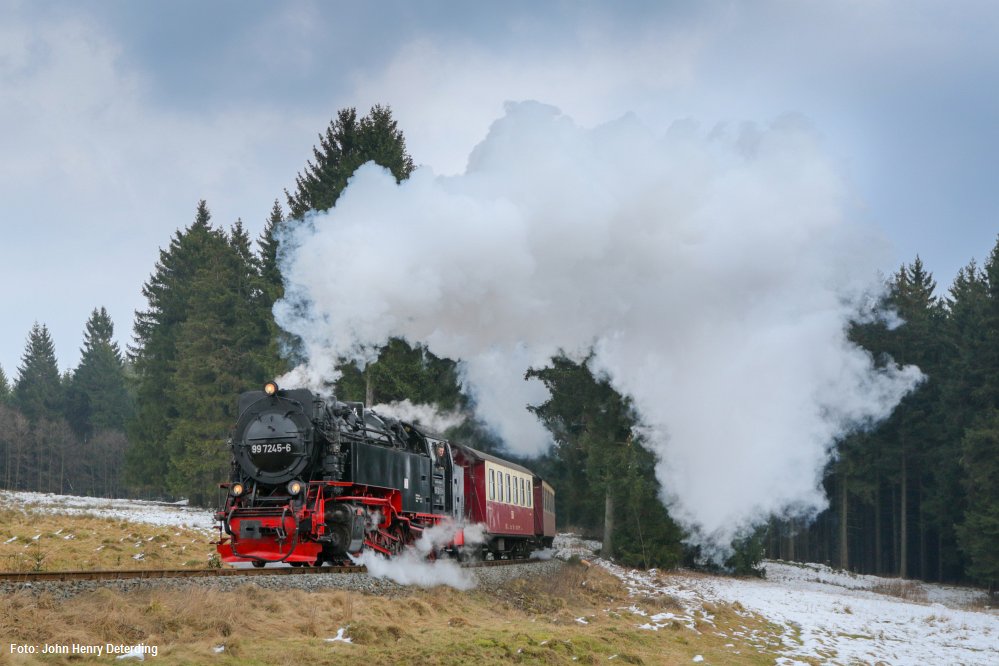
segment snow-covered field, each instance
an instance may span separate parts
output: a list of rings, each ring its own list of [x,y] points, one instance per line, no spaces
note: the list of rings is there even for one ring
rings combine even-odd
[[[675,622],[697,632],[712,624],[712,604],[736,604],[737,613],[765,618],[779,628],[782,643],[777,665],[802,664],[806,658],[832,664],[999,664],[999,611],[986,607],[987,595],[980,590],[844,573],[821,565],[766,561],[766,579],[740,579],[689,572],[667,572],[630,570],[595,556],[601,544],[565,534],[557,536],[554,547],[542,555],[567,559],[575,554],[619,577],[637,598],[666,594],[675,601],[676,610],[648,616],[636,606],[625,610],[634,613],[636,627],[654,632]],[[214,524],[210,511],[177,504],[64,496],[37,493],[0,491],[0,506],[55,513],[95,515],[119,520],[166,526],[184,526],[211,534]],[[768,637],[756,636],[748,629],[731,633],[733,652],[736,642],[762,645]]]
[[[45,513],[56,513],[70,515],[85,515],[163,526],[185,527],[211,534],[215,532],[213,516],[211,510],[186,506],[186,502],[173,504],[135,500],[115,499],[58,495],[47,493],[0,491],[0,508],[18,508]]]
[[[631,609],[640,628],[656,631],[677,622],[696,632],[695,623],[711,625],[710,605],[719,603],[738,604],[738,612],[765,618],[780,627],[783,656],[775,662],[783,665],[802,664],[807,657],[831,664],[970,664],[999,665],[999,610],[986,607],[987,595],[981,590],[839,572],[822,565],[766,561],[766,579],[740,579],[689,572],[662,572],[627,569],[592,555],[600,545],[560,534],[554,546],[555,556],[592,556],[591,562],[621,579],[637,598],[667,594],[684,610],[647,616],[636,607]],[[765,638],[747,629],[729,636],[763,646]]]

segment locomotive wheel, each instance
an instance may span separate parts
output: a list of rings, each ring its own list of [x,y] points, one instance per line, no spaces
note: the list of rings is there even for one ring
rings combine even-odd
[[[252,560],[252,566],[256,568],[263,568],[266,564],[266,563],[262,561],[258,561],[254,560],[253,562]]]

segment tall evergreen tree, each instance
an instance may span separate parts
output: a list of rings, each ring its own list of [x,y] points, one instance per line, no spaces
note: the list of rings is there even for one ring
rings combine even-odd
[[[114,325],[106,309],[102,307],[93,311],[86,325],[80,363],[69,380],[67,395],[67,417],[76,434],[84,439],[89,439],[96,431],[107,430],[124,431],[125,425],[131,414],[131,403],[126,384],[122,354],[114,338]]]
[[[35,323],[30,331],[13,391],[14,404],[30,421],[35,422],[45,418],[54,418],[60,415],[63,407],[63,392],[52,339],[46,326]]]
[[[967,507],[965,519],[958,532],[961,548],[970,560],[968,571],[976,579],[989,584],[993,589],[999,581],[999,377],[999,268],[999,242],[996,243],[984,267],[987,295],[984,305],[983,327],[978,338],[977,363],[981,374],[973,375],[973,380],[981,380],[981,388],[975,387],[968,394],[982,407],[974,423],[965,433],[962,443],[962,464],[966,474]]]
[[[188,495],[195,503],[204,504],[213,498],[210,491],[226,474],[228,458],[224,443],[227,434],[238,416],[235,412],[235,396],[251,386],[262,384],[266,378],[261,357],[268,332],[258,306],[263,296],[246,234],[239,222],[232,229],[226,246],[194,275],[188,317],[178,329],[176,370],[169,397],[178,412],[166,441],[170,457],[169,485],[172,493]]]
[[[283,211],[279,201],[276,198],[262,233],[258,240],[260,272],[265,291],[271,304],[283,296],[283,283],[278,263],[279,259],[279,239],[285,221]]]
[[[551,468],[552,483],[558,488],[557,499],[560,517],[573,525],[591,529],[602,528],[605,556],[613,556],[625,563],[642,566],[677,566],[682,559],[681,531],[670,518],[661,501],[659,484],[654,474],[655,457],[639,443],[631,433],[635,420],[631,405],[604,380],[595,378],[585,363],[578,363],[563,356],[553,359],[548,367],[530,370],[527,376],[541,379],[552,396],[544,403],[531,408],[552,433],[557,443]]]
[[[279,241],[285,221],[283,211],[279,201],[275,200],[264,229],[257,241],[259,251],[257,259],[262,293],[260,304],[262,320],[267,329],[267,344],[263,352],[263,365],[268,375],[274,377],[284,374],[290,367],[286,356],[291,356],[290,351],[299,347],[289,334],[280,329],[274,320],[272,308],[275,302],[284,296],[284,288],[279,263]]]
[[[228,242],[224,234],[212,228],[207,203],[203,200],[198,203],[194,221],[189,227],[176,233],[167,249],[160,251],[160,258],[151,277],[143,286],[143,294],[148,302],[148,309],[137,312],[134,330],[134,344],[129,349],[136,377],[136,402],[139,408],[129,427],[129,446],[126,456],[126,474],[131,487],[146,494],[162,494],[171,456],[165,445],[171,429],[170,423],[180,415],[171,399],[178,360],[177,343],[180,327],[188,320],[196,276]]]
[[[967,504],[965,471],[961,464],[965,434],[989,407],[986,390],[988,370],[982,361],[987,350],[988,336],[986,321],[988,306],[988,283],[985,274],[972,260],[967,266],[960,269],[949,291],[946,302],[947,316],[943,339],[945,350],[944,369],[942,373],[941,402],[938,412],[943,435],[939,444],[928,456],[929,468],[932,472],[932,483],[928,493],[926,508],[936,530],[935,557],[937,579],[958,579],[964,576],[967,566],[966,557],[959,548],[955,527],[963,522]]]
[[[975,579],[988,585],[994,590],[999,582],[999,410],[994,409],[980,416],[977,425],[968,430],[963,441],[963,464],[967,474],[968,507],[964,521],[958,529],[961,548],[969,557],[968,573]]]
[[[355,170],[367,161],[372,161],[390,170],[398,182],[407,178],[414,167],[413,161],[406,151],[404,136],[387,106],[375,105],[365,117],[358,119],[355,108],[342,108],[321,137],[319,146],[313,148],[315,162],[309,161],[304,172],[296,177],[296,192],[286,194],[291,218],[299,219],[310,211],[324,211],[332,208]]]
[[[5,404],[11,399],[11,388],[7,377],[1,365],[0,367],[0,404]]]

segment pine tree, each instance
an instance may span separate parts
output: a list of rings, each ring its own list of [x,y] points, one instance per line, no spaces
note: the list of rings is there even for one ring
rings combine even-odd
[[[11,398],[11,389],[6,375],[1,365],[0,368],[0,404],[6,404]]]
[[[980,417],[976,426],[968,430],[963,441],[963,454],[962,462],[967,473],[966,483],[969,502],[964,522],[958,529],[961,547],[970,560],[968,572],[973,578],[994,588],[999,582],[999,489],[999,410],[991,410]]]
[[[285,295],[279,264],[280,237],[283,232],[285,220],[279,200],[275,200],[271,212],[261,236],[257,241],[259,252],[256,260],[258,267],[262,293],[260,305],[262,319],[267,329],[267,345],[262,351],[264,368],[269,376],[275,377],[285,373],[290,369],[286,356],[300,356],[291,351],[301,349],[301,343],[278,327],[274,319],[272,310],[274,303]],[[288,352],[282,356],[282,350]]]
[[[279,266],[279,240],[285,220],[282,208],[279,201],[275,199],[271,212],[266,222],[263,232],[258,240],[260,272],[265,291],[271,304],[283,296],[283,284]]]
[[[996,243],[984,268],[987,293],[982,320],[984,325],[973,343],[979,374],[972,375],[971,381],[981,381],[981,387],[976,386],[968,393],[981,407],[977,420],[966,430],[962,443],[962,464],[966,474],[967,507],[964,521],[958,530],[960,547],[969,559],[968,571],[973,577],[994,587],[999,581],[999,461],[999,380],[996,376],[999,372],[999,242]]]
[[[191,298],[188,304],[188,318],[179,326],[177,338],[177,362],[169,397],[177,412],[177,417],[171,421],[166,443],[170,458],[168,482],[173,494],[189,496],[195,504],[204,504],[213,499],[211,491],[226,474],[228,461],[225,439],[236,418],[234,397],[250,387],[262,385],[266,378],[262,356],[266,346],[268,331],[260,305],[264,296],[247,235],[238,221],[231,230],[227,244],[218,246],[216,255],[197,271],[191,285]]]
[[[189,317],[195,279],[199,270],[210,264],[220,247],[229,246],[225,235],[210,225],[211,216],[204,199],[198,203],[194,223],[175,234],[168,249],[160,251],[160,257],[153,274],[143,287],[143,294],[148,300],[148,309],[137,312],[134,330],[134,343],[129,350],[136,377],[136,403],[139,409],[129,426],[129,446],[126,456],[126,473],[130,486],[145,494],[162,494],[169,467],[170,454],[165,445],[171,429],[170,423],[180,415],[171,399],[178,360],[177,341],[181,327]]]
[[[408,177],[414,167],[412,159],[406,151],[404,136],[393,119],[390,108],[377,105],[370,110],[369,114],[359,120],[355,108],[341,109],[324,134],[319,137],[320,145],[313,148],[315,162],[309,161],[304,172],[297,176],[295,193],[286,193],[291,218],[300,219],[309,211],[324,211],[332,208],[355,170],[367,161],[372,161],[390,170],[398,182]]]
[[[114,328],[113,323],[106,309],[102,307],[93,311],[86,325],[80,363],[68,381],[67,404],[67,417],[76,434],[86,440],[98,431],[107,430],[123,431],[131,413],[131,401],[126,385],[123,357],[117,343],[113,340]]]
[[[936,579],[963,579],[967,566],[966,557],[959,548],[955,527],[963,522],[967,504],[965,469],[961,465],[965,434],[989,407],[986,388],[988,371],[982,362],[988,343],[986,321],[988,305],[988,284],[985,273],[972,261],[959,271],[949,291],[946,304],[947,316],[943,339],[945,347],[945,361],[941,376],[940,424],[943,433],[940,443],[928,456],[929,467],[932,471],[932,484],[928,491],[926,508],[936,530]]]
[[[603,528],[605,556],[613,555],[624,563],[641,566],[676,566],[682,558],[681,531],[670,518],[660,499],[660,486],[654,475],[654,456],[631,434],[635,419],[631,405],[604,380],[595,379],[586,362],[578,363],[561,355],[553,359],[548,367],[530,370],[527,375],[543,381],[552,396],[547,402],[530,408],[551,431],[556,442],[550,467],[551,481],[559,490],[557,497],[560,516],[571,524],[590,529]]]
[[[30,331],[13,391],[14,405],[33,423],[45,418],[54,418],[60,415],[63,405],[63,392],[52,340],[46,326],[40,325],[36,322]]]

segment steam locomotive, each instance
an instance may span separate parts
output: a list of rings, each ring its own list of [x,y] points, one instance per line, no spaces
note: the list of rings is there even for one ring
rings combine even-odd
[[[465,558],[525,558],[534,549],[550,546],[555,534],[554,489],[524,466],[452,442],[413,423],[382,417],[360,404],[328,400],[306,389],[282,390],[272,381],[261,390],[242,393],[239,399],[239,416],[230,444],[232,455],[231,481],[220,484],[225,496],[216,517],[221,535],[216,547],[224,563],[249,562],[258,567],[283,562],[298,566],[344,563],[367,549],[391,558],[435,529],[431,556],[449,555]]]

